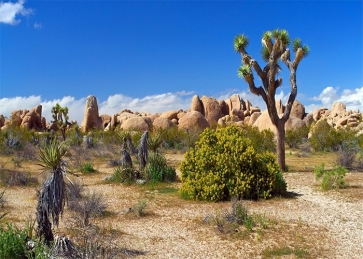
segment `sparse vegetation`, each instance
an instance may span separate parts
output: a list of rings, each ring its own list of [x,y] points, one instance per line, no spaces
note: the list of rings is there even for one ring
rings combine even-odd
[[[95,170],[92,164],[90,163],[86,163],[88,162],[84,163],[83,163],[81,167],[79,169],[80,172],[85,174],[89,173],[93,173],[97,172],[96,168]]]
[[[322,178],[321,186],[323,190],[327,190],[347,187],[347,183],[345,182],[344,178],[347,172],[347,170],[341,166],[339,165],[334,165],[333,169],[331,170],[326,170],[325,171],[324,164],[319,165],[321,166],[315,167],[314,172],[315,176],[317,180]]]
[[[145,167],[143,171],[135,170],[139,166],[136,152],[129,147],[128,140],[125,148],[130,156],[132,167],[123,166],[119,150],[122,143],[117,133],[108,134],[95,133],[96,147],[88,149],[85,145],[79,145],[71,140],[71,136],[67,134],[67,141],[62,144],[68,151],[59,162],[65,170],[66,161],[75,172],[83,165],[88,164],[99,172],[91,177],[86,173],[80,177],[71,182],[66,179],[69,175],[64,174],[64,191],[67,195],[66,212],[59,228],[51,227],[54,232],[54,241],[47,245],[44,237],[40,239],[37,232],[39,223],[19,227],[25,219],[14,217],[14,211],[18,213],[21,209],[13,204],[13,200],[19,199],[16,192],[27,194],[27,204],[36,204],[36,196],[28,195],[37,183],[28,181],[24,188],[17,188],[10,184],[1,184],[8,186],[0,194],[0,233],[6,235],[26,235],[35,247],[31,250],[23,250],[23,258],[45,258],[61,254],[60,247],[67,244],[72,244],[78,256],[82,258],[128,258],[132,256],[154,254],[153,246],[164,239],[154,234],[150,234],[150,243],[144,251],[123,248],[122,241],[127,240],[130,232],[140,238],[138,231],[145,231],[137,225],[152,221],[156,228],[159,220],[161,224],[170,223],[170,227],[176,228],[175,222],[185,222],[197,238],[203,239],[207,231],[216,231],[234,244],[242,239],[255,251],[249,257],[273,258],[285,255],[294,256],[298,258],[315,258],[325,256],[325,251],[317,251],[308,240],[317,240],[320,244],[325,242],[324,230],[305,224],[303,219],[298,223],[272,218],[268,210],[260,212],[262,206],[279,206],[286,203],[285,198],[254,202],[236,199],[228,209],[218,209],[225,207],[225,203],[209,203],[181,200],[179,195],[180,183],[174,183],[176,175],[175,167],[182,158],[182,152],[187,146],[187,131],[180,131],[176,144],[172,151],[163,138],[161,145],[153,151],[150,145]],[[242,154],[248,154],[252,161],[257,155],[252,152],[252,148],[261,156],[256,164],[252,163],[250,172],[264,167],[259,164],[270,165],[267,170],[273,169],[273,155],[263,158],[266,151],[275,151],[272,132],[266,131],[262,133],[250,126],[244,126],[237,130],[242,139],[247,135],[249,140],[241,140],[234,136],[234,131],[227,127],[222,129],[229,134],[221,134],[223,146],[215,142],[218,129],[209,133],[208,138],[203,134],[194,139],[200,138],[187,153],[200,147],[200,141],[207,138],[211,148],[205,148],[200,154],[201,160],[195,163],[209,165],[210,171],[219,176],[211,166],[215,164],[227,164],[229,173],[237,168],[232,162],[239,161],[222,158],[215,159],[213,151],[220,150],[222,154],[241,159]],[[53,146],[52,141],[45,145],[44,139],[47,134],[41,135],[36,146],[30,143],[30,138],[17,130],[21,145],[7,154],[3,153],[0,157],[0,180],[13,174],[15,179],[24,179],[13,172],[20,172],[25,176],[35,180],[42,176],[34,161],[18,155],[29,143],[29,150],[34,150],[35,154],[46,153],[45,149]],[[330,162],[333,158],[339,164],[339,155],[347,155],[348,148],[358,146],[359,142],[352,141],[350,146],[346,141],[339,151],[312,153],[308,157],[296,156],[302,149],[302,144],[288,156],[289,168],[293,168],[289,178],[296,172],[303,173],[307,180],[312,174],[314,166],[321,162]],[[287,189],[283,175],[279,169],[272,194],[282,193]],[[106,184],[101,179],[105,178],[106,171],[111,176],[107,181],[121,182],[127,184],[134,183],[139,179],[143,181],[150,180],[143,185],[120,186],[116,184]],[[199,215],[205,215],[205,211],[211,209],[215,212],[205,218],[209,225],[200,225],[200,220],[195,220],[194,210]],[[359,181],[355,185],[337,192],[340,195],[361,190]],[[350,168],[348,156],[344,167],[350,169],[359,167],[359,152]],[[274,245],[269,248],[262,246],[260,240],[265,243],[275,239]],[[132,138],[136,144],[141,138],[142,133],[138,132]],[[256,198],[256,190],[251,196],[240,195],[239,198]],[[237,145],[245,148],[245,153],[238,153]],[[248,160],[243,160],[243,169],[248,169]],[[191,198],[190,192],[181,192],[187,198]],[[353,182],[349,173],[346,181]],[[102,188],[102,195],[94,191]],[[243,179],[242,171],[236,178]],[[124,213],[130,204],[130,213]],[[233,197],[228,190],[226,197]],[[332,170],[323,170],[324,172],[337,170],[334,166]],[[333,174],[331,179],[340,179]],[[294,199],[289,199],[289,203],[294,204]],[[11,224],[12,230],[8,229],[7,224]],[[285,238],[276,240],[277,235]],[[28,242],[18,243],[21,247]],[[150,132],[150,140],[155,132]],[[252,185],[254,181],[249,181],[247,185]],[[107,199],[112,195],[112,203]],[[49,222],[53,223],[49,212]],[[53,165],[46,170],[52,171]],[[181,231],[180,237],[186,238]],[[345,182],[341,187],[348,187]],[[49,151],[48,157],[53,157]],[[136,243],[128,242],[131,246]],[[38,192],[39,198],[42,192]]]

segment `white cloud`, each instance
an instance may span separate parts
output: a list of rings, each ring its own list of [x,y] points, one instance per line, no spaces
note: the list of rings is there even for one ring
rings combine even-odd
[[[185,110],[189,108],[191,103],[191,98],[192,92],[187,93],[183,91],[182,92],[172,93],[168,93],[156,95],[147,96],[143,98],[133,98],[125,96],[121,94],[117,94],[109,97],[106,101],[99,103],[99,114],[114,114],[126,109],[133,111],[154,113],[158,112],[162,112],[174,109],[183,109]]]
[[[34,28],[37,29],[41,29],[42,28],[42,24],[40,23],[34,23]]]
[[[148,96],[141,98],[133,98],[120,94],[116,94],[107,98],[107,100],[103,101],[98,100],[99,114],[106,114],[111,115],[120,112],[125,109],[128,109],[135,112],[148,112],[153,113],[158,112],[162,112],[174,109],[183,109],[185,110],[189,108],[191,103],[191,92],[189,93],[184,92],[170,93]],[[28,110],[40,104],[42,105],[42,114],[48,121],[52,121],[51,112],[51,108],[58,102],[60,106],[69,108],[69,119],[74,120],[81,124],[83,119],[86,101],[86,97],[77,99],[71,96],[66,96],[60,99],[48,100],[42,100],[41,96],[30,96],[28,97],[24,97],[4,98],[0,99],[0,114],[10,117],[12,112],[16,110],[21,110],[25,109]]]
[[[18,15],[26,16],[32,13],[33,11],[32,9],[28,9],[23,6],[24,2],[24,0],[19,0],[19,1],[15,3],[7,2],[5,3],[1,2],[0,5],[0,23],[3,23],[13,25],[20,23],[20,20],[15,18]]]
[[[347,110],[358,110],[362,111],[363,105],[363,87],[352,90],[348,89],[345,89],[339,93],[339,88],[335,88],[330,86],[324,89],[319,96],[312,97],[312,100],[321,102],[321,104],[312,104],[306,107],[307,112],[311,112],[315,109],[321,107],[331,109],[333,102],[341,102],[345,104]]]

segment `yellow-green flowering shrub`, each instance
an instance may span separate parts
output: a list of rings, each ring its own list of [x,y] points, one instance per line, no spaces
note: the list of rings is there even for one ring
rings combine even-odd
[[[215,130],[207,128],[201,135],[194,148],[191,148],[185,155],[185,159],[181,164],[180,169],[182,173],[182,182],[181,193],[182,197],[197,200],[220,201],[229,199],[233,196],[250,199],[268,198],[277,192],[281,193],[286,191],[286,185],[281,172],[273,154],[267,151],[260,151],[256,152],[253,144],[244,131],[235,126],[228,126],[230,127],[219,128]]]

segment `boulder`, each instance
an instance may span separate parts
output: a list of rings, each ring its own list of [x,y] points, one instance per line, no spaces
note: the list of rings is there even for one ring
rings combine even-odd
[[[250,115],[251,115],[256,112],[261,112],[260,108],[256,106],[254,106],[250,108]]]
[[[124,130],[141,130],[143,131],[150,130],[152,123],[150,118],[148,117],[136,116],[138,117],[133,117],[129,118],[126,120],[121,124],[121,128]]]
[[[178,120],[183,117],[183,116],[187,113],[183,111],[179,111],[177,115],[177,118]]]
[[[100,124],[98,107],[97,100],[95,96],[91,95],[87,97],[86,104],[84,112],[84,117],[81,126],[81,130],[85,132],[89,131],[91,129],[101,129],[101,125]]]
[[[37,105],[37,106],[33,108],[24,115],[22,119],[21,126],[27,129],[28,130],[33,130],[31,129],[37,130],[41,130],[42,128],[42,107],[41,105]]]
[[[240,96],[237,94],[235,94],[226,100],[226,104],[228,105],[229,109],[229,113],[231,116],[233,108],[234,109],[239,110],[243,110],[243,106],[242,105]]]
[[[170,110],[172,111],[163,112],[160,116],[160,117],[165,118],[170,120],[179,118],[177,116],[178,112],[174,110]]]
[[[100,116],[100,121],[102,122],[100,122],[102,129],[104,129],[111,123],[112,117],[109,115],[104,114]]]
[[[213,123],[217,123],[218,119],[222,117],[222,113],[218,102],[215,98],[203,96],[201,99],[203,105],[204,111],[204,115],[206,119],[209,123],[211,126]]]
[[[159,117],[155,119],[152,123],[154,129],[169,129],[173,127],[174,126],[175,126],[173,122],[169,119],[163,117]]]
[[[220,108],[222,113],[222,117],[223,116],[229,115],[229,108],[227,104],[224,100],[220,100],[219,103]]]
[[[285,131],[290,130],[295,130],[299,128],[306,127],[307,127],[305,123],[302,119],[290,115],[289,119],[286,122],[285,127]]]
[[[265,130],[270,130],[276,134],[277,130],[275,126],[273,125],[271,121],[267,110],[265,110],[257,119],[253,125],[253,126],[257,126],[260,131]],[[290,116],[285,125],[285,131],[291,129],[296,129],[300,127],[306,127],[306,125],[304,121],[300,119],[293,116]],[[280,118],[283,114],[279,114]]]
[[[245,110],[249,112],[251,110],[252,106],[252,105],[249,100],[244,100],[245,107],[244,111]]]
[[[296,117],[300,119],[303,119],[305,115],[305,109],[304,105],[299,102],[300,101],[295,100],[293,103],[290,115]]]
[[[314,122],[313,114],[311,113],[310,113],[306,115],[303,120],[305,122],[306,126],[308,126]]]
[[[343,126],[347,124],[348,120],[348,117],[342,117],[344,118],[340,118],[337,122],[337,125]]]
[[[203,105],[198,95],[194,95],[192,98],[191,107],[191,111],[195,111],[199,112],[204,115],[204,112]]]
[[[151,120],[153,122],[156,118],[160,117],[160,113],[154,113],[148,116]]]
[[[329,110],[326,108],[318,108],[320,109],[315,109],[313,112],[313,117],[314,121],[318,121],[320,118],[324,117],[325,111]]]
[[[233,107],[231,114],[232,116],[236,116],[236,117],[240,119],[238,120],[244,120],[244,116],[245,118],[243,110],[238,110],[234,108]]]
[[[196,111],[189,111],[191,112],[187,112],[181,119],[180,117],[178,127],[180,129],[190,129],[188,130],[197,129],[204,129],[210,126],[208,121],[206,119],[200,112]]]
[[[120,124],[121,126],[122,123],[130,118],[132,118],[136,117],[136,118],[140,117],[140,116],[131,112],[127,111],[124,111],[120,113],[117,117],[117,124]]]
[[[344,103],[340,102],[334,102],[332,106],[331,112],[330,116],[333,117],[334,117],[344,114],[346,111],[346,105]]]
[[[249,125],[253,125],[258,118],[262,113],[260,112],[254,112],[250,117],[249,121],[248,122]]]

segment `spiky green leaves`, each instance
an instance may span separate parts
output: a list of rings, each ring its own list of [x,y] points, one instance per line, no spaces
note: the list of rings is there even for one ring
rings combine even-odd
[[[238,35],[237,35],[234,40],[234,48],[236,52],[240,52],[244,49],[246,48],[249,43],[249,41],[248,37],[242,34]]]
[[[286,46],[290,44],[290,39],[289,35],[287,31],[283,29],[279,30],[280,29],[276,29],[271,32],[272,39],[273,37],[276,40],[281,40],[282,44],[284,44]]]
[[[270,56],[270,52],[268,48],[264,45],[263,45],[260,52],[261,52],[262,59],[267,62],[268,62]]]
[[[293,44],[293,51],[296,53],[300,47],[301,51],[302,49],[303,55],[303,56],[307,56],[308,55],[310,50],[308,46],[309,45],[303,44],[302,43],[301,39],[297,38],[298,39],[294,39]]]
[[[252,71],[250,66],[247,64],[243,64],[245,65],[240,66],[237,72],[238,76],[242,78],[245,78],[252,75]]]
[[[50,144],[43,149],[44,150],[40,149],[39,156],[39,161],[41,166],[54,172],[59,168],[60,168],[62,164],[63,158],[67,152],[67,147],[64,141],[60,143],[55,139],[53,140],[52,140]]]

